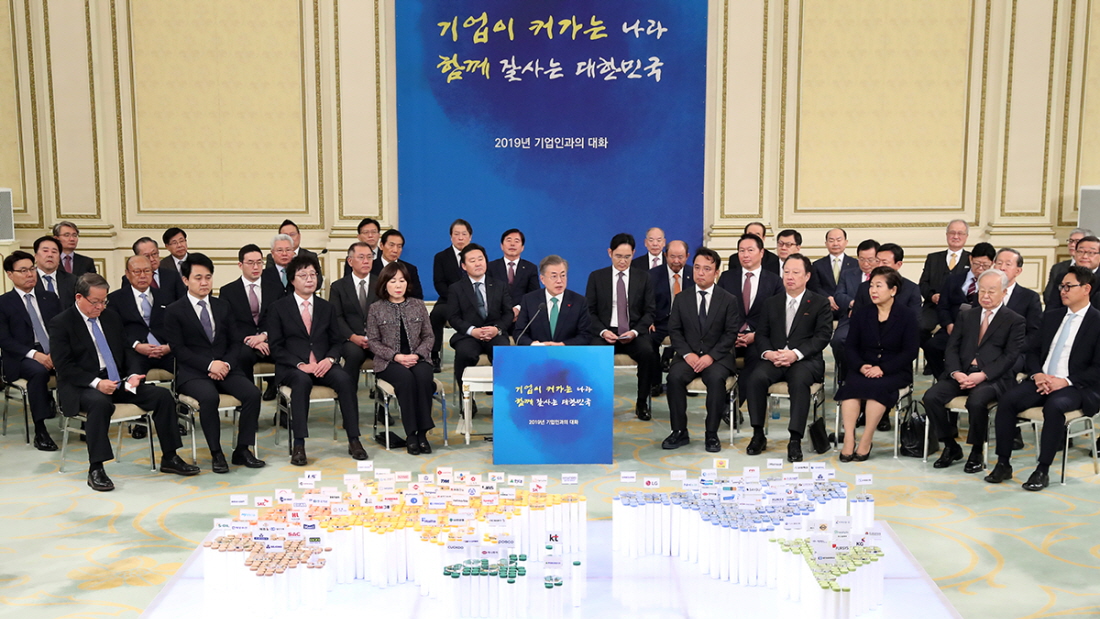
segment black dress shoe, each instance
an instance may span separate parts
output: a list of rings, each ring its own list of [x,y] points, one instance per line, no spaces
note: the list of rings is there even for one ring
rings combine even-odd
[[[354,460],[368,460],[368,454],[361,444],[360,440],[358,438],[349,439],[348,453]]]
[[[297,466],[307,466],[307,456],[303,445],[297,445],[292,448],[290,464]]]
[[[1040,491],[1049,485],[1049,477],[1048,473],[1042,472],[1036,469],[1030,476],[1026,482],[1021,485],[1025,490],[1032,491]]]
[[[754,435],[750,441],[746,449],[746,455],[757,455],[766,450],[767,444],[767,439],[762,435]]]
[[[185,476],[190,476],[197,475],[200,471],[199,467],[185,462],[178,454],[174,454],[166,458],[162,458],[159,470],[163,473],[170,473]]]
[[[228,473],[230,469],[223,452],[219,452],[212,455],[212,469],[214,473],[221,474]]]
[[[977,459],[968,459],[965,464],[964,469],[964,473],[971,474],[981,472],[985,468],[983,463],[980,457]]]
[[[1016,428],[1016,429],[1013,441],[1013,450],[1021,450],[1025,448],[1025,444],[1022,437],[1022,433],[1020,428]]]
[[[708,433],[705,437],[705,451],[712,453],[717,453],[721,451],[721,443],[716,433]]]
[[[690,442],[688,431],[684,430],[674,430],[662,443],[662,449],[668,450],[677,448],[688,445]]]
[[[427,439],[422,437],[420,438],[418,443],[420,452],[422,454],[431,454],[432,450],[431,446]]]
[[[35,449],[42,451],[57,451],[58,447],[49,434],[40,435],[36,434],[33,443]]]
[[[432,365],[433,369],[433,373],[442,373],[442,366],[441,357],[438,355],[432,355],[431,360]]]
[[[142,425],[132,425],[130,429],[130,433],[133,439],[142,439],[146,438],[148,432],[146,427]]]
[[[262,401],[271,401],[275,399],[276,395],[276,386],[273,380],[269,380],[266,388],[262,396]]]
[[[265,466],[266,462],[255,457],[248,447],[238,447],[233,452],[231,460],[232,464],[237,465],[242,465],[248,468],[261,468]]]
[[[650,421],[652,418],[649,406],[643,402],[639,402],[636,406],[635,412],[638,419],[645,421]]]
[[[787,451],[787,458],[789,462],[794,463],[803,461],[803,453],[800,440],[792,439],[788,442]]]
[[[839,458],[840,463],[848,463],[854,460],[854,450],[853,453],[848,454],[840,453]]]
[[[660,397],[663,392],[663,385],[658,384],[651,387],[650,392],[650,397]]]
[[[984,479],[987,483],[1002,483],[1003,481],[1012,479],[1013,475],[1013,468],[1009,465],[998,463]]]
[[[420,454],[419,443],[412,439],[408,439],[406,445],[407,454],[416,456]]]
[[[93,490],[103,492],[113,490],[115,486],[103,468],[99,469],[89,471],[87,483]]]
[[[955,462],[963,458],[962,448],[956,442],[945,447],[942,454],[934,463],[934,468],[946,468]]]
[[[857,451],[853,453],[853,461],[859,462],[863,462],[868,460],[871,452],[869,448],[868,453],[861,454]]]
[[[892,428],[891,422],[888,414],[884,414],[877,426],[877,431],[883,432],[890,431]]]

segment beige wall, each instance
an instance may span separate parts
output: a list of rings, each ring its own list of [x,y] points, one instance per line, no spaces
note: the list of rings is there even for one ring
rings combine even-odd
[[[235,264],[235,249],[248,240],[266,244],[276,222],[289,215],[301,225],[306,246],[343,250],[362,216],[398,224],[392,0],[272,0],[260,11],[248,0],[9,0],[0,3],[0,186],[15,187],[19,241],[25,246],[55,220],[71,218],[83,226],[82,249],[99,259],[113,281],[121,274],[124,251],[135,238],[179,224],[189,231],[193,248],[210,253],[222,266]],[[710,0],[706,235],[711,246],[729,250],[746,221],[763,219],[772,231],[791,226],[804,231],[807,253],[820,254],[825,230],[840,223],[855,242],[868,236],[901,242],[909,252],[905,272],[916,278],[923,255],[944,245],[942,229],[949,219],[961,216],[973,224],[971,240],[1020,247],[1029,259],[1024,281],[1037,285],[1075,219],[1077,185],[1100,184],[1100,63],[1099,10],[1089,0],[939,0],[879,2],[860,0]],[[340,250],[327,255],[326,270],[337,269]],[[219,283],[230,280],[236,269],[219,269]]]

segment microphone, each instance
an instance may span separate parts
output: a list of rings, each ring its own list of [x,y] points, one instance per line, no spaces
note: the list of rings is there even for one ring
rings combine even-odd
[[[535,314],[531,318],[528,323],[520,333],[515,339],[516,344],[518,344],[521,338],[526,332],[530,327],[534,320],[546,307],[546,303],[540,303]]]

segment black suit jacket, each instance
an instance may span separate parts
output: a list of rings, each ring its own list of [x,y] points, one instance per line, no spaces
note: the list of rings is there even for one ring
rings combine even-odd
[[[1068,266],[1066,271],[1062,272],[1058,277],[1057,283],[1054,288],[1055,294],[1053,300],[1046,305],[1046,310],[1056,309],[1064,307],[1058,287],[1061,283],[1061,280],[1068,271]],[[1093,307],[1100,309],[1100,285],[1094,285],[1090,295],[1090,302]]]
[[[941,289],[939,302],[936,306],[938,320],[941,327],[945,328],[950,324],[954,323],[962,304],[969,303],[972,307],[977,305],[976,298],[969,298],[963,288],[970,271],[963,271],[950,274],[945,280]],[[975,281],[975,292],[977,287]]]
[[[72,255],[72,271],[71,273],[74,277],[78,278],[85,273],[97,273],[94,261],[91,257],[74,252]],[[64,255],[62,253],[60,270],[64,270]]]
[[[1039,293],[1017,284],[1005,306],[1024,318],[1026,329],[1027,338],[1032,337],[1034,333],[1038,331],[1041,323],[1043,311],[1041,307]]]
[[[983,310],[980,305],[960,312],[948,342],[945,357],[945,370],[942,380],[950,380],[951,374],[957,371],[967,372],[973,360],[977,360],[979,369],[984,372],[999,395],[1015,384],[1016,365],[1022,358],[1026,342],[1026,324],[1024,318],[1007,307],[1000,308],[989,325],[985,336],[979,344],[978,340]]]
[[[326,358],[339,359],[342,342],[336,326],[335,311],[329,302],[315,295],[310,299],[313,313],[311,331],[307,332],[297,305],[297,295],[291,293],[272,304],[270,315],[267,322],[271,354],[276,364],[276,378],[279,382],[300,363],[308,363],[311,351],[318,361]]]
[[[1058,262],[1051,267],[1047,283],[1044,290],[1043,299],[1047,309],[1061,306],[1060,293],[1058,288],[1072,263],[1072,260],[1067,260]]]
[[[822,352],[829,342],[832,334],[832,312],[827,298],[811,291],[806,290],[793,321],[790,334],[786,334],[786,310],[787,294],[775,295],[766,300],[762,309],[762,319],[757,329],[755,340],[756,350],[761,354],[774,350],[787,348],[801,352],[804,358],[799,361],[807,361],[814,366],[820,365],[820,370],[814,375],[821,375],[824,371],[824,364]]]
[[[720,287],[713,286],[707,302],[706,322],[700,326],[698,305],[699,293],[694,287],[688,291],[682,291],[673,302],[669,325],[669,335],[673,349],[680,358],[695,352],[698,356],[709,355],[719,364],[732,372],[736,371],[736,358],[733,352],[738,330],[743,321],[739,299]]]
[[[176,359],[177,384],[182,385],[193,379],[208,379],[208,368],[215,359],[230,364],[230,373],[244,375],[242,364],[239,360],[244,338],[235,332],[235,323],[228,303],[222,299],[208,295],[207,299],[214,330],[214,342],[208,338],[189,298],[179,299],[166,308],[164,320],[169,343]]]
[[[75,287],[76,277],[60,269],[53,273],[55,294],[56,294],[61,304],[62,309],[66,309],[73,306],[75,302]],[[34,290],[36,299],[48,292],[41,275],[39,275]]]
[[[908,308],[912,310],[915,316],[920,316],[921,308],[921,298],[918,284],[915,283],[903,277],[895,299],[895,305],[900,305]],[[872,304],[869,292],[870,281],[860,284],[856,294],[855,302],[852,309],[853,314],[859,308]]]
[[[588,279],[585,295],[588,307],[592,337],[599,338],[602,331],[610,329],[610,322],[615,309],[612,300],[613,286],[618,284],[612,281],[614,268],[609,266],[592,272]],[[627,289],[629,329],[634,330],[640,335],[648,334],[650,326],[653,322],[655,313],[655,299],[648,272],[644,270],[631,268],[629,272],[629,284]]]
[[[822,295],[835,297],[837,289],[840,284],[840,280],[833,280],[832,259],[831,255],[826,256],[814,262],[811,269],[812,277],[811,283],[817,287],[813,290]],[[843,258],[840,273],[842,280],[846,272],[854,271],[861,273],[858,260],[845,254]]]
[[[552,337],[550,330],[549,319],[550,308],[546,303],[546,292],[540,288],[523,296],[519,303],[520,310],[515,327],[515,333],[520,334],[517,345],[530,345],[533,341],[544,342],[549,341],[560,342],[567,345],[588,345],[592,337],[587,302],[584,296],[567,289],[563,292],[555,332]]]
[[[160,291],[164,304],[169,304],[181,298],[187,294],[187,289],[180,274],[175,268],[170,257],[162,261],[157,271],[156,280],[160,287],[155,289]],[[132,288],[127,278],[123,276],[118,290],[125,289],[128,293]]]
[[[512,284],[508,286],[510,297],[515,304],[519,304],[520,300],[527,294],[541,289],[539,278],[538,268],[535,264],[521,258],[516,262],[514,278]],[[507,282],[507,267],[505,258],[501,258],[489,262],[487,272],[489,276],[500,282]]]
[[[654,292],[655,306],[654,325],[656,334],[660,335],[662,340],[664,335],[669,331],[669,318],[671,314],[673,302],[669,272],[667,264],[649,269],[650,282]],[[685,265],[681,270],[681,292],[694,288],[691,265]]]
[[[412,298],[423,299],[424,294],[417,268],[412,264],[402,260],[397,261],[405,266],[409,274],[406,293],[406,297]],[[371,273],[380,275],[383,268],[382,261],[380,257],[373,260]]]
[[[919,282],[920,291],[926,307],[936,307],[931,298],[937,293],[941,293],[945,278],[949,273],[947,266],[947,249],[937,252],[933,252],[927,256]],[[951,273],[957,273],[969,270],[969,263],[970,253],[965,249],[960,253],[960,258]]]
[[[150,325],[146,324],[134,297],[132,286],[112,292],[108,295],[109,305],[107,310],[115,313],[122,319],[125,341],[131,347],[136,343],[148,343],[148,336],[150,331],[161,344],[169,344],[168,335],[164,328],[164,316],[167,305],[166,294],[159,289],[149,288],[146,292],[150,294],[151,314]]]
[[[756,331],[762,319],[762,309],[766,300],[771,297],[784,293],[784,286],[781,278],[768,270],[762,268],[757,287],[757,294],[748,312],[744,316],[744,321],[748,324],[749,330]],[[734,266],[722,274],[717,284],[735,296],[743,309],[744,303],[742,296],[742,269],[739,263],[733,262]]]
[[[448,322],[455,331],[450,341],[453,346],[465,339],[471,338],[467,333],[467,329],[489,326],[494,326],[507,336],[507,329],[512,324],[514,313],[512,309],[513,304],[507,289],[507,284],[485,276],[485,292],[487,316],[483,319],[478,312],[479,298],[469,277],[465,276],[450,286],[448,293]]]
[[[49,330],[52,357],[57,375],[59,405],[66,416],[78,415],[81,389],[89,388],[94,379],[98,378],[100,369],[97,351],[85,319],[75,306],[60,312],[50,323]],[[144,362],[143,358],[124,342],[122,322],[116,313],[103,311],[98,320],[122,380],[135,373],[141,373]]]
[[[850,313],[852,304],[856,298],[863,280],[863,271],[857,267],[856,271],[842,271],[840,281],[837,286],[834,293],[834,300],[840,308],[842,318],[847,317]]]
[[[335,311],[337,329],[341,338],[347,340],[352,334],[365,335],[367,316],[361,310],[358,298],[358,289],[353,275],[348,275],[333,282],[330,289],[330,301]],[[369,313],[369,305],[378,299],[375,290],[377,276],[373,271],[367,276],[367,304]]]
[[[311,256],[318,261],[319,268],[323,266],[317,253],[300,246],[297,255]],[[276,266],[274,260],[271,254],[269,253],[266,258],[265,265],[265,271],[269,268]],[[324,280],[323,273],[319,271],[318,274],[318,278],[317,289],[321,291]]]
[[[219,297],[228,304],[231,318],[234,322],[234,332],[242,341],[246,337],[259,334],[266,331],[266,321],[273,303],[287,294],[286,289],[282,286],[277,273],[273,268],[270,274],[266,268],[261,274],[260,283],[260,311],[259,324],[254,322],[252,316],[246,288],[243,278],[239,278],[221,287]]]
[[[449,245],[445,249],[435,254],[433,261],[433,283],[438,295],[438,304],[447,304],[450,286],[466,275],[465,271],[459,266],[453,246]]]
[[[1080,391],[1083,402],[1083,412],[1087,415],[1095,415],[1100,409],[1100,310],[1089,306],[1072,344],[1068,363],[1069,381],[1073,383],[1072,387]],[[1045,371],[1044,364],[1053,345],[1055,336],[1068,310],[1065,306],[1045,311],[1038,335],[1029,343],[1026,355],[1025,371],[1029,375]]]
[[[648,271],[653,270],[652,261],[652,257],[644,247],[641,249],[646,250],[641,255],[633,259],[631,263],[631,268],[638,268]],[[661,263],[659,266],[667,266],[667,251],[662,250],[661,257]]]
[[[31,349],[35,348],[35,335],[22,292],[14,288],[0,296],[0,348],[4,381],[14,381],[20,377],[22,360]],[[42,328],[48,328],[52,321],[61,311],[61,306],[57,296],[48,292],[40,293],[36,289],[34,296],[42,316]]]

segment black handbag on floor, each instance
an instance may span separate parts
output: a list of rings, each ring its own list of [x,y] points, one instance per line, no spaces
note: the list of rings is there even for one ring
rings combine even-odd
[[[830,443],[826,429],[824,417],[819,417],[809,425],[809,435],[814,451],[818,454],[825,454],[830,448]]]
[[[924,458],[924,445],[925,427],[927,423],[926,415],[916,410],[917,405],[923,408],[923,404],[915,402],[913,412],[903,421],[899,430],[900,438],[899,453],[903,456],[919,458]],[[938,441],[930,441],[929,455],[938,451],[939,447]]]

